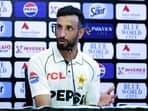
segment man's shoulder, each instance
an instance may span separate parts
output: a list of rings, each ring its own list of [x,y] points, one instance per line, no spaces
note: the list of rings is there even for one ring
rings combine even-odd
[[[48,48],[50,49],[46,49],[42,51],[31,56],[31,58],[45,58],[51,55],[52,53],[52,48]]]
[[[92,66],[91,67],[94,71],[95,72],[97,73],[95,74],[100,74],[100,72],[99,63],[94,59],[90,56],[84,53],[82,53],[83,57],[83,59],[88,66]]]
[[[84,60],[91,64],[95,64],[96,66],[97,62],[97,61],[91,57],[86,54],[82,52],[83,58]]]

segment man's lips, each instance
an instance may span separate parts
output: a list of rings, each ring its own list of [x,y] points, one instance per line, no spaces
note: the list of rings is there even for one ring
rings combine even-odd
[[[62,39],[58,39],[58,42],[64,44],[67,40],[60,38]]]

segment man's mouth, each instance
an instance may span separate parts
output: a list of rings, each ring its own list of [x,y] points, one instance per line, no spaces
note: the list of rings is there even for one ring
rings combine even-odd
[[[58,38],[58,43],[63,44],[65,44],[66,40],[62,38],[60,38],[59,40]]]

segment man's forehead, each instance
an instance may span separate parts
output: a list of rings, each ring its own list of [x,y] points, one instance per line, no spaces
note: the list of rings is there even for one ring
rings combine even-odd
[[[57,23],[59,23],[60,24],[65,22],[65,23],[69,24],[73,24],[74,22],[74,24],[79,22],[79,20],[77,16],[75,15],[71,15],[67,16],[61,16],[57,18]]]
[[[57,18],[57,23],[58,25],[67,26],[78,26],[79,22],[78,17],[76,16],[62,16]]]

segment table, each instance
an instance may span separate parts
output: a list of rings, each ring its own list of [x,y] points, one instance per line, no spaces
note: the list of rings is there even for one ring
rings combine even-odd
[[[63,108],[65,107],[61,108],[57,108],[45,107],[38,108],[28,107],[24,107],[26,108],[18,109],[0,109],[0,111],[148,111],[148,108],[146,107],[121,107],[123,108],[118,107],[114,107],[110,108],[106,107],[107,108],[103,107],[105,108],[93,107],[69,107]]]

